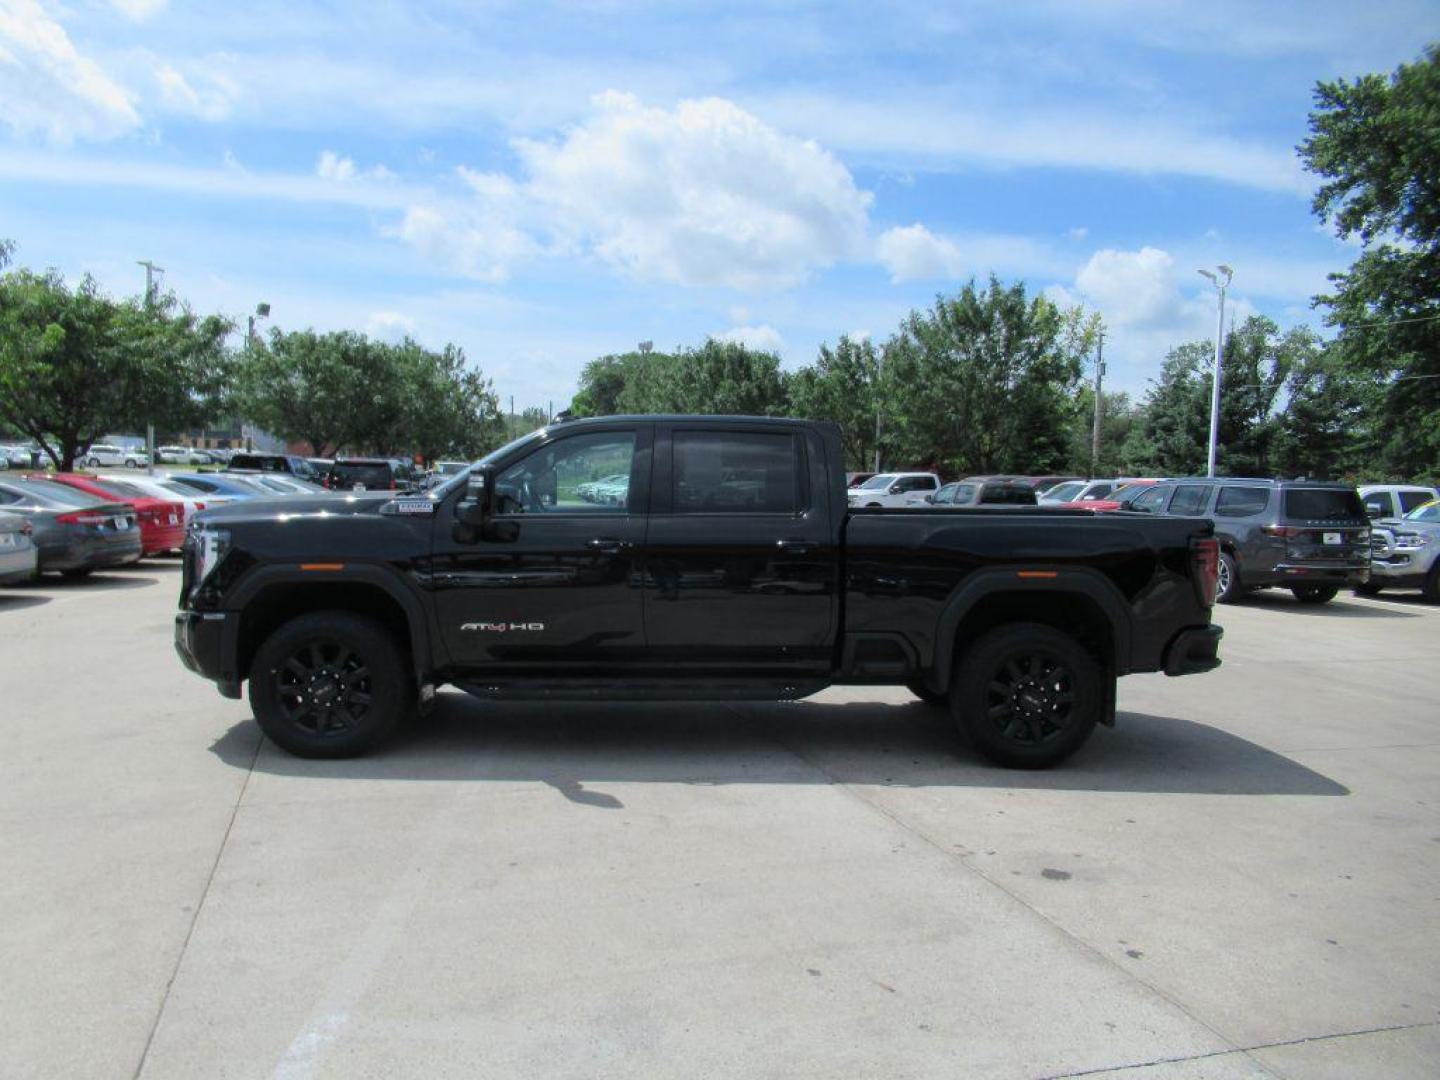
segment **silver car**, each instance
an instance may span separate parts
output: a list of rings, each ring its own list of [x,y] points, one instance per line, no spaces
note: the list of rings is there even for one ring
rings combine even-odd
[[[0,585],[27,581],[37,574],[38,551],[32,539],[32,527],[25,517],[0,511]]]

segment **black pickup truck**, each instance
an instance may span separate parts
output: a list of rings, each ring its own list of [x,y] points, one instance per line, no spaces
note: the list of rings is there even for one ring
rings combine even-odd
[[[1076,751],[1098,723],[1114,724],[1116,676],[1160,669],[1173,676],[1214,669],[1221,630],[1210,623],[1219,553],[1209,522],[1038,508],[849,510],[839,430],[830,423],[765,418],[642,416],[559,422],[502,447],[427,494],[306,497],[233,504],[199,514],[187,539],[174,643],[184,664],[236,698],[247,678],[255,720],[278,745],[299,756],[338,757],[367,752],[447,683],[484,698],[570,700],[769,700],[802,698],[833,684],[898,684],[951,711],[961,731],[989,758],[1010,767],[1049,767]]]

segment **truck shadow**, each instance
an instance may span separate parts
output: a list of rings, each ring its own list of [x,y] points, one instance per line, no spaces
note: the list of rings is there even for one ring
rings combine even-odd
[[[1009,771],[985,762],[956,736],[945,712],[919,703],[657,704],[485,704],[461,694],[442,693],[431,716],[416,722],[375,755],[347,761],[305,761],[268,745],[255,757],[255,728],[248,721],[233,728],[210,749],[230,765],[288,777],[392,780],[545,782],[576,803],[620,807],[619,800],[594,789],[595,784],[644,782],[719,785],[743,783],[850,784],[907,787],[952,787],[1185,794],[1348,796],[1349,789],[1283,756],[1228,732],[1179,718],[1121,713],[1116,730],[1101,729],[1079,753],[1059,768],[1041,772]]]

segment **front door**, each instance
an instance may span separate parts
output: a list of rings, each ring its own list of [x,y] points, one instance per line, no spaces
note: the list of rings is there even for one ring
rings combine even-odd
[[[657,434],[652,512],[646,543],[644,612],[651,655],[661,670],[731,676],[826,673],[831,666],[836,619],[839,553],[831,525],[824,447],[815,435],[800,428],[707,424],[700,421],[662,425]]]
[[[491,520],[478,536],[456,528],[456,497],[450,498],[437,515],[431,579],[439,630],[454,666],[465,674],[517,674],[541,669],[559,674],[603,677],[644,658],[644,633],[638,559],[645,532],[645,501],[649,488],[651,424],[623,424],[567,435],[561,430],[513,462],[503,463],[495,479]]]

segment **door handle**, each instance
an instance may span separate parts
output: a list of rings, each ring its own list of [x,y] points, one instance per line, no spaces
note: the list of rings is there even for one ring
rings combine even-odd
[[[811,553],[818,545],[811,540],[799,538],[785,538],[777,541],[777,548],[785,554],[802,555]]]
[[[593,538],[587,542],[587,548],[602,554],[618,554],[624,550],[629,548],[633,545],[628,542],[613,538]]]

